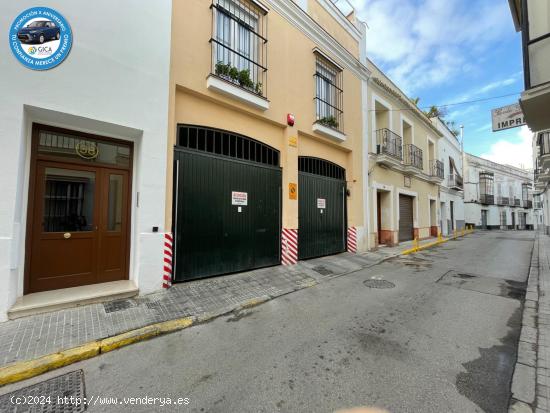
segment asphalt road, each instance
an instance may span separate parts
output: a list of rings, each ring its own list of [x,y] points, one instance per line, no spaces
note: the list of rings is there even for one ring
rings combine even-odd
[[[83,369],[87,396],[189,398],[189,404],[176,408],[162,405],[112,406],[89,406],[89,411],[283,412],[332,412],[340,408],[368,405],[383,407],[393,412],[506,412],[521,320],[521,298],[528,271],[534,236],[533,232],[477,232],[477,233],[414,256],[400,258],[275,299],[260,306],[173,334],[124,348],[11,387],[16,388],[70,371]],[[396,287],[383,289],[371,288],[364,283],[384,284],[382,280],[391,282]]]

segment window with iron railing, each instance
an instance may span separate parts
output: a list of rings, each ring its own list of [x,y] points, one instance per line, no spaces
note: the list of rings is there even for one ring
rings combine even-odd
[[[402,160],[403,153],[402,142],[402,138],[398,135],[386,128],[376,130],[377,154],[386,154],[391,156],[399,160]]]
[[[404,145],[404,164],[412,166],[421,170],[423,169],[423,153],[421,149],[412,144]]]
[[[442,179],[444,178],[444,163],[438,160],[431,160],[430,163],[430,175]]]
[[[319,53],[316,53],[316,71],[314,76],[316,93],[315,99],[316,117],[316,122],[324,126],[329,127],[343,133],[344,132],[343,105],[343,75],[342,70]]]
[[[484,204],[494,204],[494,174],[489,172],[479,172],[479,184],[480,202]]]
[[[550,132],[548,131],[546,132],[542,132],[538,134],[537,142],[539,150],[539,156],[542,156],[550,154]]]
[[[267,97],[267,25],[266,10],[249,1],[243,0],[212,0],[212,37],[210,41],[212,46],[212,61],[211,74],[262,97]]]

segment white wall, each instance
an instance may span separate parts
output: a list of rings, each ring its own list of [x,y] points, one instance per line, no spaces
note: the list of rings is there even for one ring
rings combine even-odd
[[[30,130],[33,121],[134,141],[134,164],[132,204],[132,232],[130,278],[136,281],[142,293],[160,288],[162,263],[162,235],[164,220],[167,144],[168,87],[170,45],[171,1],[154,2],[138,0],[76,2],[68,0],[46,0],[39,5],[54,8],[65,17],[71,27],[73,35],[73,47],[67,59],[56,68],[44,72],[30,70],[20,64],[12,54],[6,37],[0,42],[0,115],[0,186],[2,196],[0,200],[0,320],[6,319],[6,311],[23,292],[24,250],[28,187]],[[15,2],[3,2],[0,17],[0,32],[7,33],[14,18],[25,9],[36,6],[36,1],[22,0]],[[152,234],[152,226],[160,226],[160,233]],[[139,208],[135,203],[139,191]]]
[[[507,218],[507,225],[511,225],[511,213],[515,212],[515,223],[519,226],[519,217],[518,213],[523,212],[527,213],[526,224],[533,225],[533,209],[526,209],[518,207],[493,206],[481,205],[470,201],[479,199],[479,191],[478,187],[479,179],[479,173],[483,171],[493,172],[494,176],[494,194],[496,203],[498,195],[505,197],[514,197],[522,199],[522,183],[532,183],[532,172],[506,165],[502,165],[467,154],[466,153],[464,161],[465,177],[464,175],[465,184],[464,201],[466,222],[481,225],[481,209],[488,209],[488,220],[487,225],[494,226],[500,226],[500,210],[506,210]],[[498,183],[501,183],[501,193],[498,192]],[[512,187],[512,193],[509,192]]]

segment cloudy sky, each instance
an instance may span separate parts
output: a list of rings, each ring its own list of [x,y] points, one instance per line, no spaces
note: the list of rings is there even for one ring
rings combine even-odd
[[[411,97],[420,97],[419,107],[424,107],[491,98],[497,96],[512,95],[486,101],[448,106],[448,114],[446,119],[465,126],[465,151],[499,162],[528,167],[532,167],[531,148],[531,134],[527,128],[517,128],[495,133],[491,131],[491,109],[516,102],[523,87],[521,36],[515,32],[507,0],[350,0],[356,8],[360,18],[368,23],[367,45],[369,57],[376,64]]]

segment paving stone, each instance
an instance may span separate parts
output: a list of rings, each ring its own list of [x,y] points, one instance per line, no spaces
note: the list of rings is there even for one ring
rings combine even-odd
[[[532,367],[523,364],[517,363],[515,369],[512,382],[512,397],[517,400],[530,404],[534,402],[535,398],[536,368]]]
[[[532,413],[533,411],[531,407],[527,404],[523,402],[516,400],[512,400],[510,404],[509,413]]]
[[[0,323],[0,367],[14,362],[32,359],[51,353],[77,346],[93,340],[98,340],[140,327],[177,318],[192,317],[202,320],[230,312],[249,300],[276,297],[313,285],[323,280],[364,267],[372,265],[374,261],[367,253],[359,257],[353,254],[345,253],[334,257],[327,257],[300,263],[293,266],[278,266],[236,274],[179,284],[167,290],[130,299],[118,300],[107,303],[94,304],[37,315]],[[312,270],[312,262],[318,266],[324,266],[328,271],[326,276]],[[376,263],[381,260],[377,256]]]

